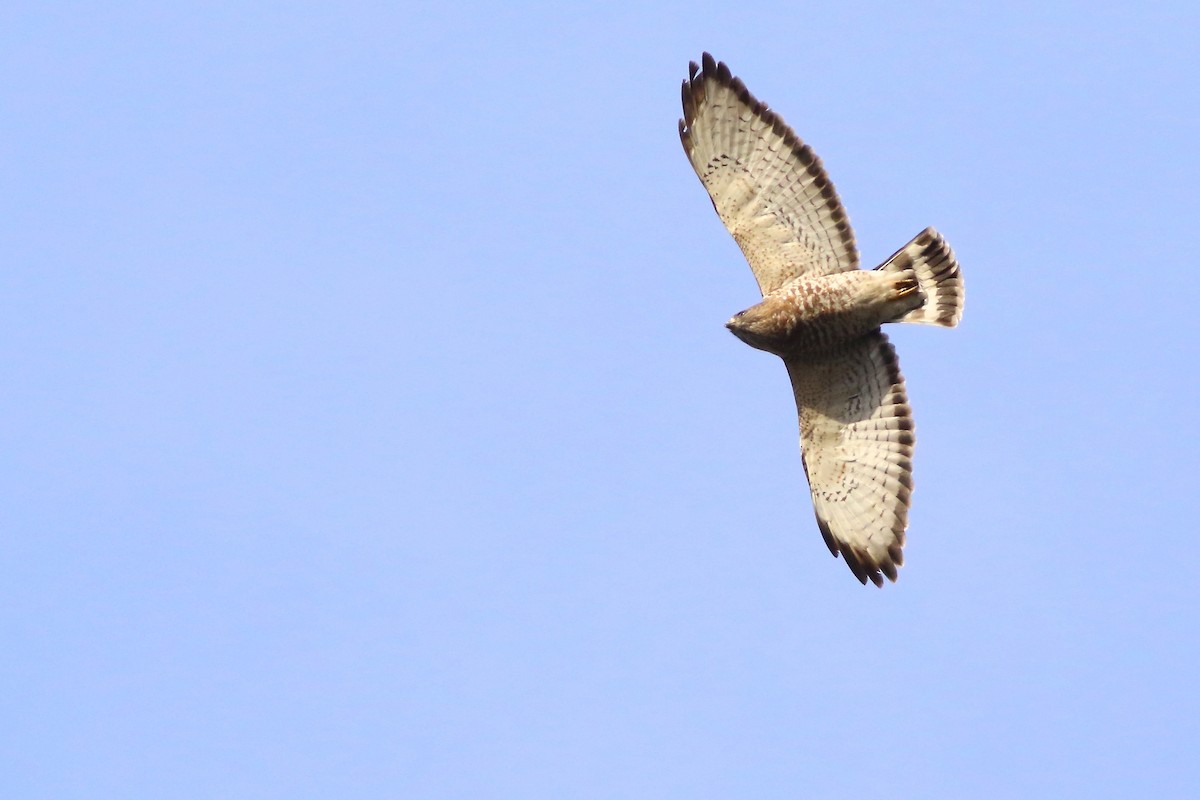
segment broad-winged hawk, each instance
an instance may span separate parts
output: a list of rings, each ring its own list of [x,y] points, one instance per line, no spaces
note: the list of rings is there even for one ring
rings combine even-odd
[[[841,554],[860,583],[895,581],[902,559],[911,490],[911,459],[915,439],[910,409],[895,352],[879,326],[889,322],[910,322],[952,327],[960,321],[965,293],[959,267],[951,248],[933,228],[927,228],[873,271],[861,270],[854,237],[845,211],[817,156],[723,64],[705,52],[700,66],[693,62],[682,88],[683,117],[678,126],[684,148],[719,216],[745,254],[764,300],[730,319],[726,326],[747,345],[781,356],[789,374],[798,411],[802,457],[819,528],[832,554]]]

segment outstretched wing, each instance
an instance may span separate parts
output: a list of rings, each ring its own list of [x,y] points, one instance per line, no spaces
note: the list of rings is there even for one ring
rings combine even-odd
[[[711,198],[716,211],[741,248],[764,296],[795,276],[807,273],[828,274],[858,268],[858,255],[848,218],[818,156],[793,133],[783,120],[750,94],[740,79],[734,78],[725,64],[704,53],[701,67],[691,62],[689,79],[682,83],[683,117],[678,126],[683,147]]]
[[[856,577],[865,584],[868,579],[881,587],[884,576],[895,582],[902,557],[911,488],[911,459],[915,438],[903,380],[894,350],[883,333],[877,331],[819,359],[785,360],[799,412],[801,450],[818,524],[828,547],[835,556],[840,553]]]

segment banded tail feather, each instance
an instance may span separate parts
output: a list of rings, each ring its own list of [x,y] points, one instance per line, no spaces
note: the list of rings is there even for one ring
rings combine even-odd
[[[945,240],[933,227],[924,230],[876,269],[885,272],[911,272],[915,275],[919,289],[925,300],[923,305],[901,317],[898,321],[947,327],[955,327],[961,319],[965,297],[965,290],[959,265],[953,251]]]

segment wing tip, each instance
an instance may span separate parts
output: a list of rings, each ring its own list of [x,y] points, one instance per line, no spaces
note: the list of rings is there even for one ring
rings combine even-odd
[[[840,541],[834,534],[828,522],[818,515],[817,522],[823,538],[832,555],[836,558],[840,555],[854,576],[863,586],[869,582],[880,588],[884,585],[884,578],[893,583],[897,582],[899,576],[898,569],[903,565],[904,523],[901,519],[899,531],[893,531],[897,538],[896,543],[888,546],[885,554],[881,554],[879,558],[875,558],[865,549],[857,548]]]

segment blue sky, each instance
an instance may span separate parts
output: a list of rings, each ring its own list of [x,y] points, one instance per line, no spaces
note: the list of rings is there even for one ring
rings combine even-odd
[[[0,370],[0,632],[0,793],[9,798],[824,798],[883,791],[893,798],[1194,797],[1200,790],[1199,604],[1189,555],[1197,524],[1194,327],[1200,172],[1199,13],[1193,4],[907,3],[588,4],[7,4],[0,14]],[[724,60],[822,156],[854,223],[864,262],[879,262],[928,224],[944,232],[962,261],[968,300],[960,329],[892,328],[917,420],[916,495],[899,584],[865,589],[826,551],[814,522],[797,449],[795,412],[782,365],[731,337],[722,322],[757,299],[754,281],[678,146],[679,84],[704,49]]]

